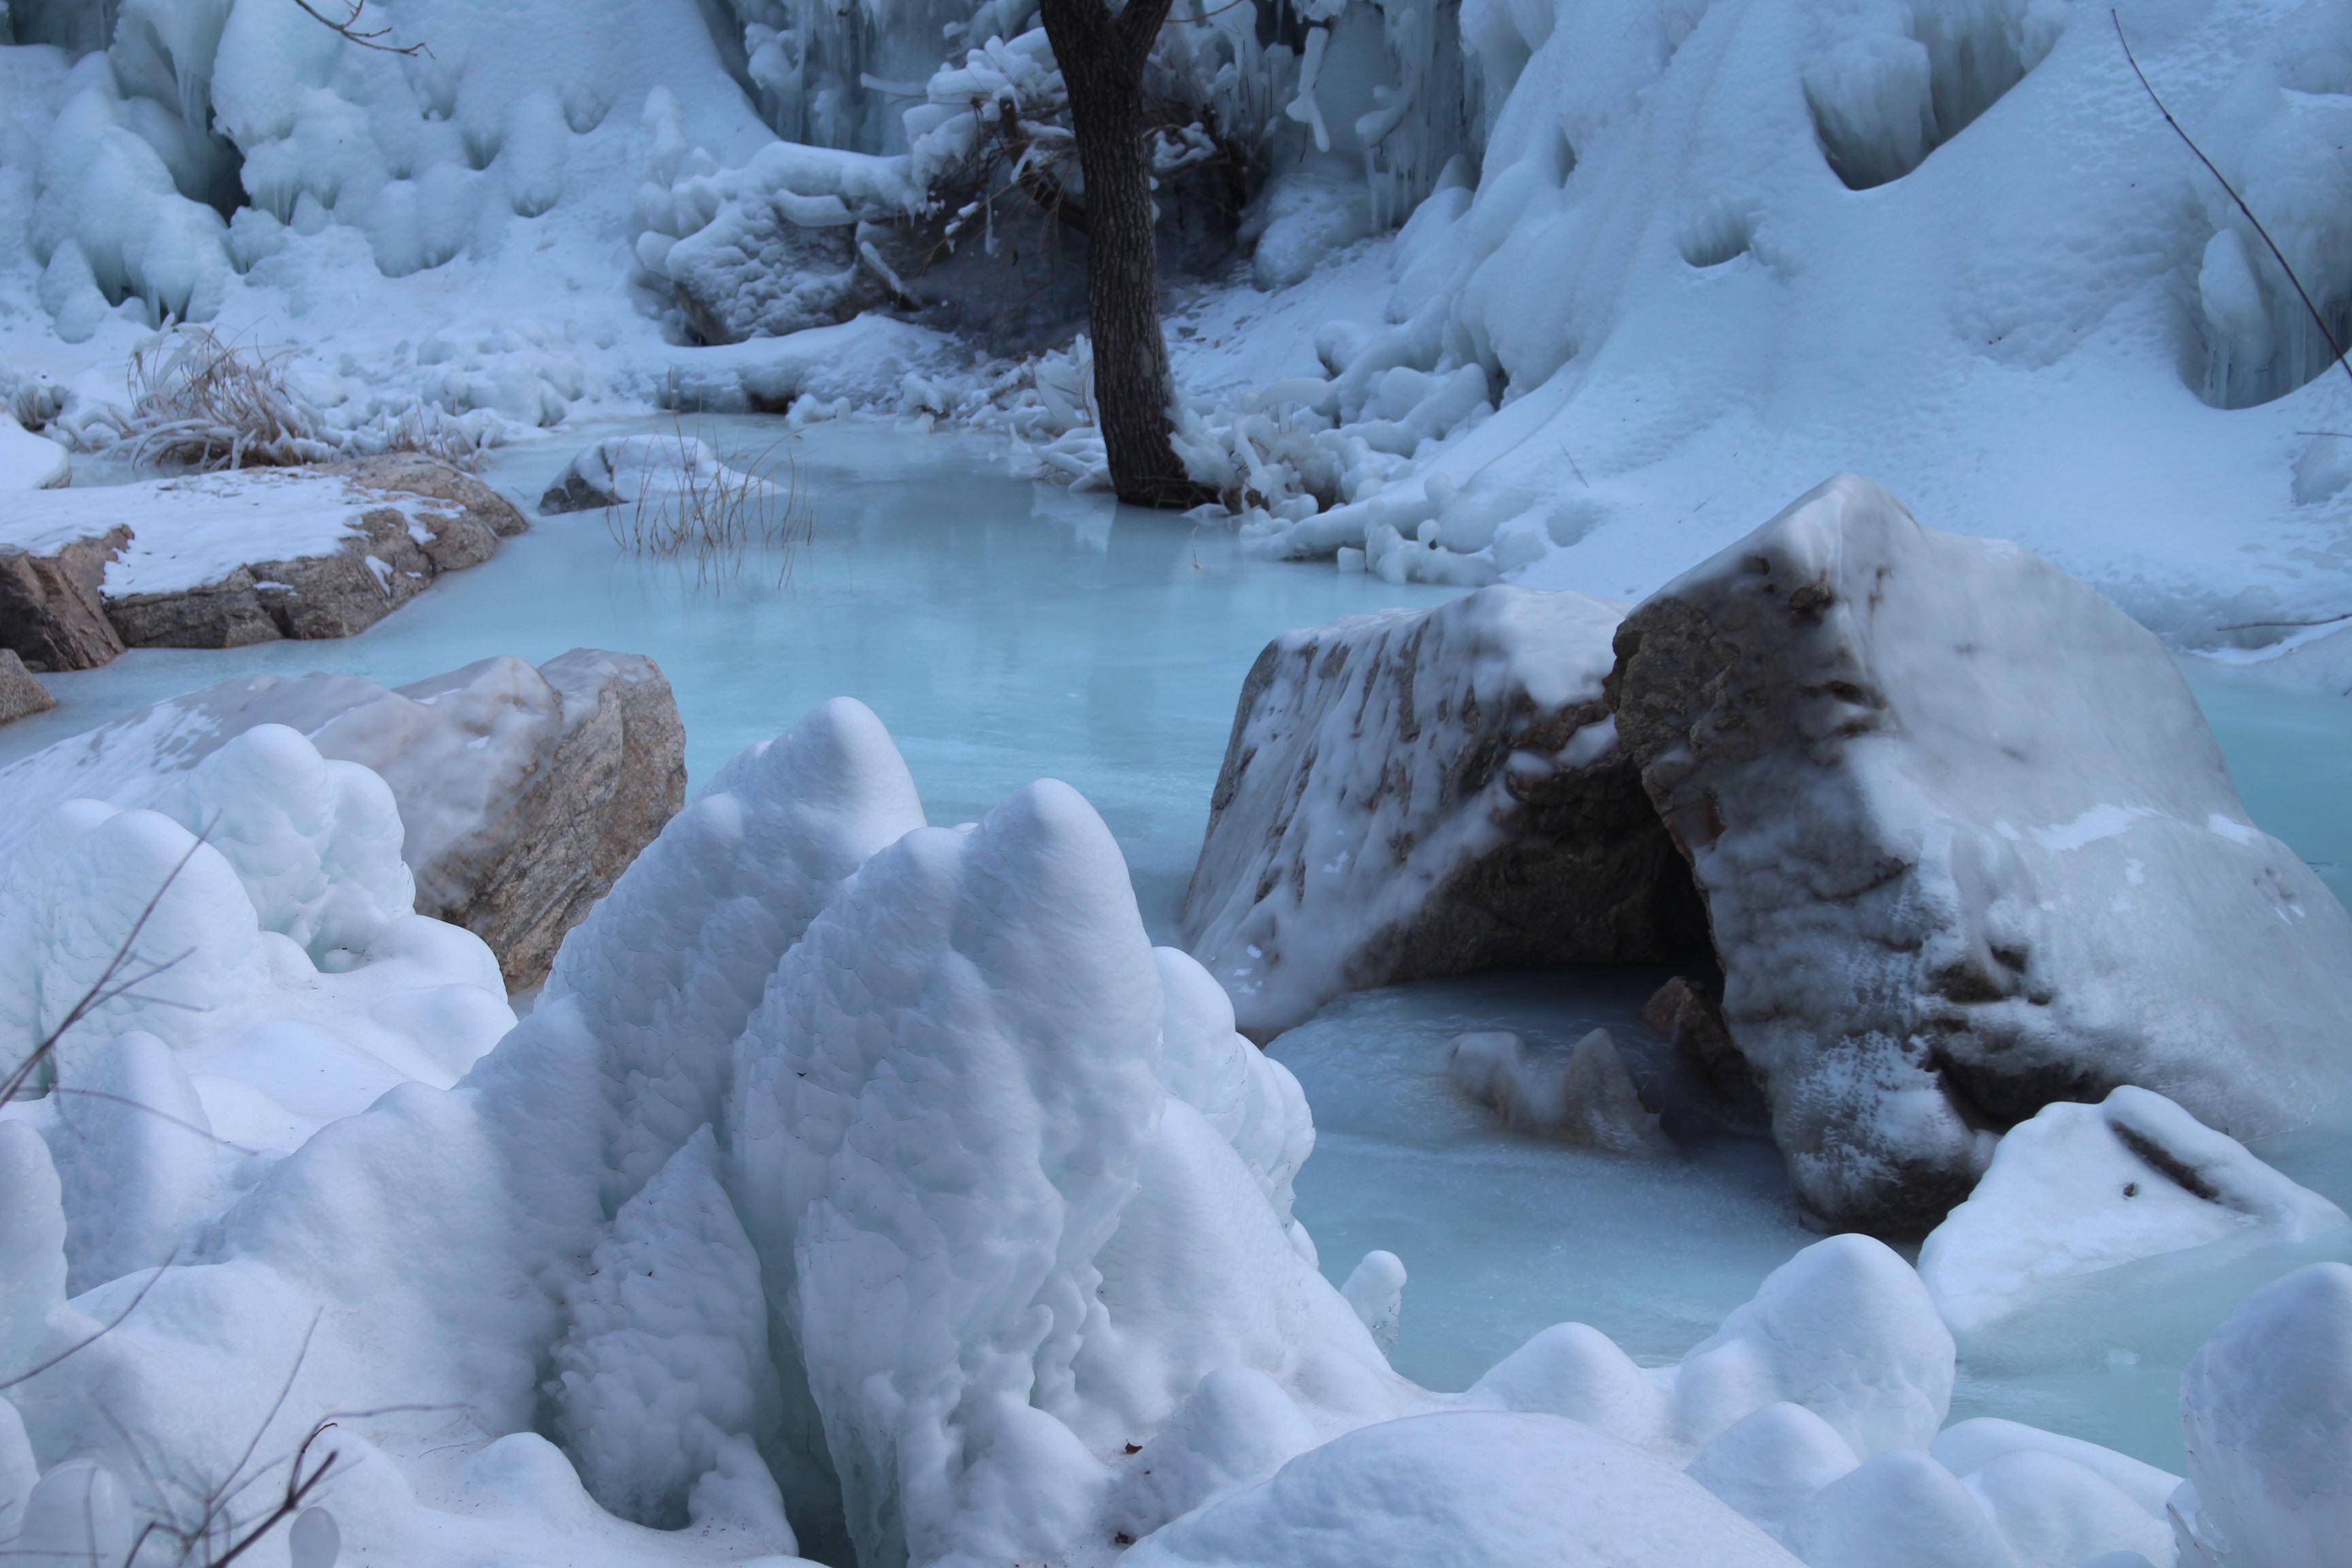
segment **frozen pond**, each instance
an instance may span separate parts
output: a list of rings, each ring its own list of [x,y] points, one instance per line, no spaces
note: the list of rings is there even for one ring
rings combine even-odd
[[[812,500],[816,536],[778,583],[779,561],[753,558],[727,584],[623,553],[597,512],[542,520],[485,566],[452,576],[361,637],[223,651],[138,651],[100,670],[48,678],[60,709],[0,731],[0,763],[160,698],[251,671],[340,670],[400,684],[499,652],[541,660],[583,644],[650,653],[675,683],[696,778],[835,693],[860,697],[889,725],[937,821],[967,821],[1034,776],[1060,776],[1090,797],[1123,844],[1153,936],[1170,941],[1244,675],[1264,642],[1283,629],[1388,605],[1437,603],[1452,591],[1241,559],[1223,533],[1010,477],[1002,449],[971,439],[843,423],[818,426],[785,444]],[[1444,1042],[1464,1028],[1503,1027],[1560,1048],[1597,1024],[1628,1035],[1657,973],[1558,972],[1394,988],[1342,1000],[1274,1047],[1307,1086],[1321,1139],[1299,1185],[1300,1209],[1337,1279],[1370,1247],[1395,1250],[1409,1267],[1400,1369],[1433,1387],[1460,1387],[1539,1327],[1570,1318],[1591,1321],[1643,1360],[1677,1357],[1811,1237],[1801,1228],[1769,1145],[1723,1138],[1657,1164],[1605,1159],[1499,1132],[1442,1081]],[[2159,1261],[2101,1277],[1965,1351],[1958,1415],[1998,1413],[2084,1436],[2178,1469],[2177,1377],[2188,1354],[2245,1290],[2319,1252]],[[2340,897],[2352,890],[2352,703],[2218,671],[2193,677],[2255,817],[2315,863]],[[2299,1179],[2352,1207],[2352,1163],[2342,1139],[2309,1137],[2263,1152]],[[487,476],[528,502],[583,442],[573,432],[556,443],[503,452]],[[709,420],[695,428],[723,449],[766,447],[773,426]]]

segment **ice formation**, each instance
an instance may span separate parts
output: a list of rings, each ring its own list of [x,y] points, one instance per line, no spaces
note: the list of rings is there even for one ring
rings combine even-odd
[[[70,476],[70,455],[57,442],[26,431],[6,410],[0,410],[0,492],[50,488],[65,484]]]
[[[2083,583],[2020,547],[1929,531],[1872,481],[1846,475],[1812,490],[1748,538],[1662,589],[1626,617],[1610,689],[1618,732],[1706,896],[1732,1038],[1762,1079],[1794,1183],[1805,1202],[1846,1222],[1897,1227],[1934,1222],[1977,1181],[1995,1134],[2055,1100],[2089,1098],[2127,1082],[2167,1095],[2208,1125],[2242,1139],[2300,1125],[2340,1102],[2348,1084],[2340,1040],[2340,977],[2352,968],[2352,919],[2301,858],[2250,823],[2196,702],[2157,639]]]
[[[2278,1244],[2298,1242],[2352,1223],[2337,1205],[2292,1182],[2159,1095],[2126,1085],[2114,1089],[2100,1105],[2056,1102],[2005,1133],[1982,1180],[1922,1245],[1917,1266],[1947,1321],[1960,1332],[1982,1329],[2059,1281],[2132,1261],[2257,1233]]]
[[[2189,1485],[2173,1505],[2180,1519],[2185,1568],[2275,1568],[2326,1561],[2352,1530],[2352,1490],[2342,1463],[2339,1434],[2352,1419],[2352,1268],[2331,1262],[2301,1269],[2253,1294],[2210,1340],[2183,1377],[2182,1409],[2189,1452]]]
[[[1566,1053],[1548,1053],[1548,1059],[1532,1058],[1519,1037],[1508,1031],[1480,1031],[1458,1036],[1447,1045],[1446,1073],[1461,1089],[1491,1107],[1507,1124],[1612,1152],[1657,1155],[1673,1152],[1655,1115],[1644,1104],[1608,1031],[1596,1028]]]
[[[1402,1266],[1375,1254],[1344,1292],[1325,1282],[1288,1194],[1313,1133],[1297,1083],[1237,1034],[1221,989],[1192,959],[1148,942],[1117,846],[1082,798],[1050,781],[1019,791],[975,826],[926,827],[905,767],[872,714],[839,700],[723,769],[565,942],[538,1008],[464,1076],[426,1071],[304,1141],[222,1163],[202,1132],[231,1136],[231,1068],[162,1034],[152,1011],[68,1053],[58,1081],[124,1086],[173,1117],[70,1120],[55,1095],[0,1125],[0,1363],[26,1366],[146,1289],[139,1312],[0,1405],[0,1479],[39,1472],[19,1528],[129,1531],[159,1505],[101,1407],[190,1474],[233,1465],[296,1364],[269,1436],[290,1445],[326,1412],[399,1405],[335,1439],[354,1458],[306,1531],[390,1565],[524,1552],[554,1531],[581,1563],[730,1561],[789,1550],[919,1564],[1022,1555],[1198,1563],[1353,1562],[1416,1541],[1465,1561],[1885,1563],[1923,1541],[1966,1568],[2040,1568],[2127,1549],[2166,1564],[2171,1478],[2087,1444],[1995,1422],[1946,1429],[1955,1348],[1924,1283],[1884,1245],[1849,1235],[1809,1247],[1678,1363],[1644,1369],[1582,1324],[1546,1330],[1460,1396],[1425,1393],[1388,1369],[1374,1328],[1393,1314]],[[229,765],[280,781],[241,810],[230,852],[200,847],[173,890],[242,903],[283,947],[362,941],[404,876],[365,780],[284,730],[251,730],[189,772],[191,810]],[[2191,1378],[2190,1420],[2267,1420],[2281,1363],[2255,1331],[2233,1326]],[[2298,1458],[2258,1445],[2199,1485],[2206,1530],[2247,1529]],[[157,812],[72,808],[85,840],[127,822],[153,855],[190,837]],[[204,953],[193,966],[230,1006],[268,1005],[274,974]],[[366,979],[415,918],[393,911],[354,968],[314,973],[319,990]],[[154,1276],[136,1239],[179,1245],[180,1263]]]

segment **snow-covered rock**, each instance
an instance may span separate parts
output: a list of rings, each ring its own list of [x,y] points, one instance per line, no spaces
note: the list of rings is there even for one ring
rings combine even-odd
[[[1699,943],[1705,931],[1682,866],[1643,798],[1602,696],[1619,607],[1581,595],[1495,587],[1426,611],[1392,611],[1286,634],[1266,646],[1245,681],[1182,916],[1186,944],[1232,995],[1242,1028],[1261,1040],[1297,1022],[1341,992],[1416,978],[1517,965],[1656,958]]]
[[[0,725],[53,708],[56,700],[38,679],[29,672],[14,648],[0,647]]]
[[[48,497],[36,500],[17,497],[0,517],[0,644],[17,653],[29,668],[46,671],[87,668],[106,663],[122,650],[122,639],[108,617],[100,590],[111,559],[128,545],[131,533],[122,523],[93,516],[69,505],[60,516],[38,516]]]
[[[1596,1028],[1568,1051],[1531,1054],[1519,1037],[1507,1031],[1477,1031],[1456,1037],[1447,1045],[1446,1075],[1469,1095],[1491,1107],[1507,1124],[1617,1154],[1662,1155],[1674,1152],[1655,1115],[1646,1108],[1608,1031]]]
[[[517,509],[484,484],[430,458],[400,454],[310,469],[255,469],[163,481],[141,493],[73,490],[131,523],[131,545],[106,574],[107,613],[129,646],[232,647],[277,638],[353,636],[425,588],[440,573],[478,564],[495,552],[499,540],[526,526]]]
[[[49,438],[26,430],[7,409],[0,408],[0,492],[62,487],[69,481],[71,471],[70,457],[65,448]]]
[[[1980,1328],[2014,1310],[2053,1283],[2128,1262],[2261,1231],[2285,1244],[2352,1224],[2340,1207],[2273,1170],[2231,1139],[2210,1130],[2161,1095],[2123,1085],[2096,1105],[2055,1102],[2005,1133],[1981,1182],[1922,1243],[1918,1268],[1947,1322],[1960,1333]]]
[[[1124,1560],[1139,1568],[1353,1568],[1367,1563],[1544,1563],[1567,1568],[1792,1568],[1798,1560],[1694,1481],[1634,1447],[1559,1417],[1523,1413],[1448,1412],[1374,1425],[1309,1451],[1266,1480],[1191,1513],[1137,1546]]]
[[[2325,1262],[2303,1268],[2253,1294],[2209,1340],[2182,1376],[2181,1410],[2189,1458],[2189,1485],[2172,1505],[2180,1517],[2184,1563],[2199,1568],[2284,1568],[2335,1561],[2352,1536],[2352,1471],[2344,1461],[2352,1439],[2352,1266]]]
[[[681,498],[697,494],[714,498],[730,493],[781,495],[782,490],[767,480],[731,469],[706,442],[682,433],[671,436],[653,435],[607,437],[580,451],[539,500],[538,510],[544,515],[614,507],[675,506]]]
[[[402,826],[401,855],[415,877],[417,910],[472,930],[494,950],[510,987],[525,988],[543,979],[561,940],[677,810],[684,796],[683,732],[668,685],[656,666],[642,657],[580,648],[535,669],[516,658],[496,658],[392,690],[353,676],[248,677],[173,699],[56,744],[0,772],[0,849],[23,835],[43,802],[88,795],[125,806],[154,804],[181,774],[257,725],[283,724],[305,733],[323,755],[367,766],[390,786]]]
[[[1994,1132],[2051,1103],[2134,1083],[2166,1094],[2209,1125],[2242,1138],[2295,1125],[2344,1093],[2352,1061],[2340,1047],[2352,920],[2301,859],[2249,821],[2196,703],[2156,638],[2081,583],[2019,547],[1930,531],[1872,482],[1848,475],[1811,491],[1746,540],[1659,591],[1625,619],[1611,688],[1618,731],[1706,896],[1732,1037],[1763,1080],[1794,1183],[1811,1207],[1846,1223],[1900,1228],[1937,1221],[1985,1169]]]

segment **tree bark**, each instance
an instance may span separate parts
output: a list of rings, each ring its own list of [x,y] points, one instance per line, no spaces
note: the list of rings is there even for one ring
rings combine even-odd
[[[1150,171],[1144,142],[1142,91],[1145,64],[1172,0],[1130,0],[1115,15],[1103,0],[1042,0],[1043,21],[1067,89],[1073,131],[1085,183],[1089,307],[1097,410],[1114,489],[1123,501],[1160,508],[1186,508],[1215,500],[1214,491],[1189,478],[1171,444],[1171,379],[1158,307],[1157,259]]]

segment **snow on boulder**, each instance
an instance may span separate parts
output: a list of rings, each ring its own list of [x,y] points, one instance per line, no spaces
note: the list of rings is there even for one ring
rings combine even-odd
[[[1136,1546],[1123,1560],[1133,1568],[1358,1568],[1367,1563],[1541,1564],[1552,1568],[1792,1568],[1798,1560],[1696,1482],[1638,1449],[1559,1416],[1505,1412],[1445,1412],[1373,1425],[1309,1451],[1265,1481],[1192,1511]]]
[[[26,668],[18,654],[12,648],[0,647],[0,726],[47,710],[56,706],[56,700]]]
[[[8,410],[0,408],[0,492],[63,487],[70,480],[71,460],[66,448],[49,438],[26,431]]]
[[[338,637],[359,632],[424,589],[440,573],[478,564],[526,524],[515,508],[486,485],[440,462],[415,454],[395,454],[315,467],[242,469],[118,486],[47,491],[12,500],[9,531],[84,539],[107,538],[110,530],[129,528],[129,541],[103,572],[100,591],[115,635],[127,646],[234,647],[278,638]]]
[[[122,639],[106,615],[101,588],[110,559],[128,546],[131,534],[122,523],[91,515],[80,503],[44,496],[15,498],[0,515],[0,645],[16,653],[27,668],[38,671],[73,670],[103,665],[122,650]],[[81,497],[86,491],[63,491],[58,498]]]
[[[1921,1245],[1918,1268],[1946,1321],[1960,1333],[1985,1327],[2056,1281],[2262,1230],[2282,1243],[2299,1241],[2352,1223],[2336,1205],[2291,1181],[2159,1095],[2125,1085],[2096,1105],[2053,1103],[2005,1134],[1982,1181]]]
[[[673,508],[698,495],[714,499],[731,493],[781,497],[786,492],[765,480],[731,468],[707,442],[681,434],[671,436],[649,435],[606,437],[580,451],[539,500],[538,510],[542,516],[606,508]]]
[[[1266,647],[1246,679],[1182,915],[1186,944],[1232,995],[1243,1031],[1263,1041],[1341,993],[1407,980],[1517,965],[1657,959],[1702,942],[1705,929],[1684,869],[1643,798],[1602,696],[1619,607],[1582,595],[1493,587],[1426,611],[1391,611],[1283,635]]]
[[[469,929],[492,946],[510,988],[526,988],[544,978],[560,941],[677,810],[684,796],[683,731],[668,684],[655,663],[641,657],[580,648],[534,668],[518,658],[498,657],[393,690],[352,676],[249,677],[173,699],[54,745],[1,771],[0,825],[0,850],[22,836],[44,802],[87,795],[124,806],[155,804],[183,773],[249,730],[276,723],[303,733],[323,756],[364,765],[390,786],[419,911]]]
[[[2251,1296],[2200,1349],[2182,1377],[2181,1411],[2188,1453],[2189,1485],[2172,1505],[2181,1520],[2184,1563],[2202,1568],[2294,1568],[2338,1561],[2352,1534],[2352,1468],[2345,1461],[2352,1444],[2352,1267],[2330,1261],[2301,1268]]]
[[[2021,547],[1928,531],[1872,481],[1843,475],[1648,599],[1621,626],[1610,689],[1622,742],[1696,874],[1726,976],[1723,1009],[1736,1044],[1764,1081],[1777,1138],[1802,1200],[1835,1222],[1897,1230],[1933,1225],[1982,1173],[1995,1134],[2054,1100],[2095,1098],[2125,1082],[2163,1092],[2209,1125],[2242,1138],[2293,1126],[2343,1093],[2352,1064],[2339,1046],[2352,919],[2296,856],[2250,823],[2195,701],[2158,640],[2085,585]]]

